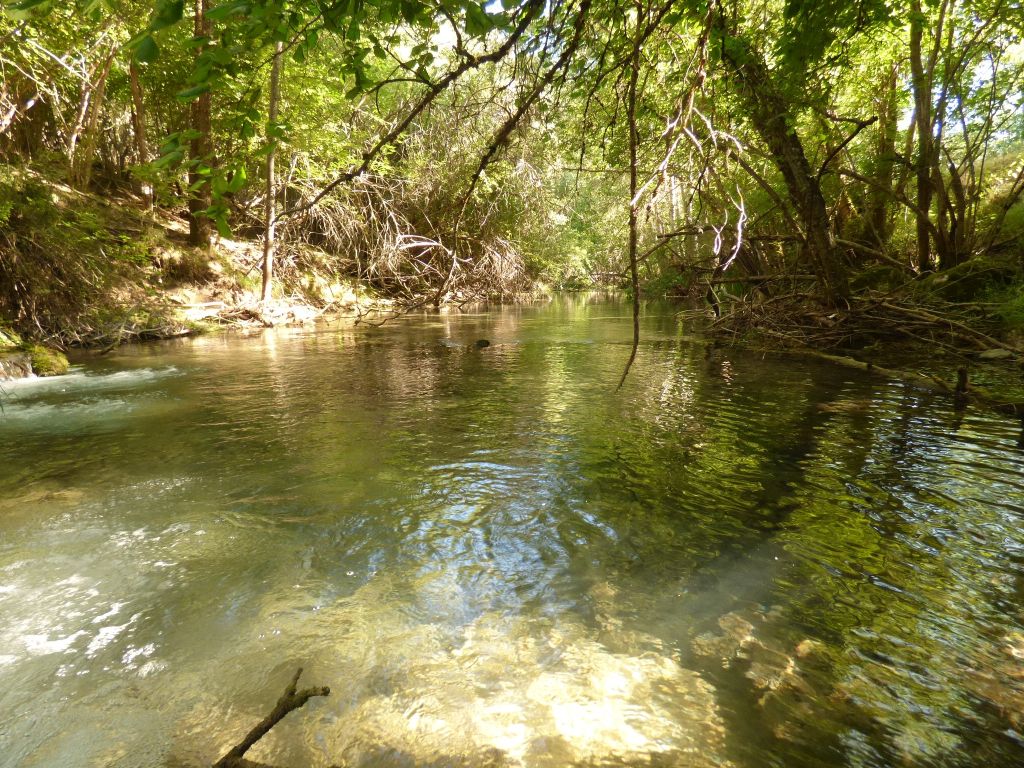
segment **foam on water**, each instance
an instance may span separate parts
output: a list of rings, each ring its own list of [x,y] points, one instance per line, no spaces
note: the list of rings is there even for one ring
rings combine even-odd
[[[178,368],[172,365],[158,368],[143,368],[101,373],[92,372],[84,366],[73,366],[66,375],[51,377],[31,377],[3,382],[1,386],[9,398],[18,399],[32,395],[54,393],[71,393],[116,388],[132,389],[164,378],[183,374]]]

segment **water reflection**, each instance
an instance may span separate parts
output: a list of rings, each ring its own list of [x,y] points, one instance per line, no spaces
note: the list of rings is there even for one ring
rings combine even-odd
[[[649,308],[640,357],[623,393],[613,391],[629,349],[630,319],[618,304],[575,297],[544,307],[518,307],[474,315],[427,315],[384,326],[286,330],[250,340],[221,337],[125,350],[118,359],[94,359],[67,380],[9,388],[0,432],[0,765],[206,765],[268,710],[296,665],[335,693],[282,723],[250,757],[287,765],[591,765],[768,766],[1011,765],[1024,752],[1023,459],[1014,446],[1017,425],[970,411],[964,418],[916,392],[817,365],[770,360],[684,340],[670,309]],[[476,338],[489,338],[493,349],[466,348]]]

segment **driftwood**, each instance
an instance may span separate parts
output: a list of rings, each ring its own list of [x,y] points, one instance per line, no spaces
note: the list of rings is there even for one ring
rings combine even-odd
[[[297,685],[302,672],[300,667],[270,713],[253,728],[245,737],[214,764],[212,768],[276,768],[268,765],[244,759],[244,754],[289,713],[304,706],[309,699],[315,696],[327,696],[331,693],[329,687],[313,687],[297,691]]]
[[[869,362],[860,361],[853,358],[809,350],[803,350],[802,354],[846,367],[864,371],[892,379],[901,380],[923,389],[952,396],[957,407],[962,407],[970,402],[1005,414],[1024,417],[1024,402],[1012,402],[998,398],[987,390],[969,383],[967,370],[963,368],[958,369],[958,377],[955,386],[935,376],[882,367]]]

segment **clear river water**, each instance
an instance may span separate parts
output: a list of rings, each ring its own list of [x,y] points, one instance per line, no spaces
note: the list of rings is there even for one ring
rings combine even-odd
[[[672,307],[647,306],[638,361],[621,392],[614,388],[629,352],[631,324],[624,302],[578,294],[541,305],[408,317],[377,327],[347,323],[138,346],[83,360],[68,377],[3,384],[0,403],[0,766],[207,766],[268,712],[298,666],[307,685],[330,685],[332,693],[291,714],[247,755],[280,766],[604,766],[859,767],[1024,765],[1024,462],[1019,421],[974,410],[957,414],[949,402],[895,383],[792,357],[768,356],[696,341]],[[481,337],[493,342],[486,350],[465,347]]]

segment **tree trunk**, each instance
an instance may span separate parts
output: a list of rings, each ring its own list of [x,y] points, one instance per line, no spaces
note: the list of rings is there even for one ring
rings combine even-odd
[[[202,172],[212,161],[211,118],[211,98],[208,92],[200,95],[191,104],[191,127],[196,133],[190,144],[191,164],[189,172],[189,241],[191,245],[209,247],[211,234],[211,223],[209,217],[203,213],[212,206],[211,187],[208,174]],[[207,38],[211,35],[211,25],[206,17],[209,0],[194,0],[194,33],[196,37]],[[207,47],[203,44],[197,47],[197,57]]]
[[[720,38],[718,47],[741,102],[757,133],[768,146],[774,163],[784,179],[789,197],[803,230],[803,257],[820,282],[827,302],[834,304],[844,301],[850,294],[845,267],[831,229],[827,208],[818,177],[812,171],[800,139],[794,128],[794,115],[785,97],[773,81],[763,56],[740,38],[731,36],[724,17],[717,13],[713,21],[715,34]],[[736,55],[737,48],[742,49],[740,55]]]
[[[67,137],[65,153],[70,167],[74,164],[78,141],[87,119],[93,91],[93,75],[95,71],[95,64],[86,71],[81,82],[79,92],[79,103],[76,113],[75,121]]]
[[[104,105],[106,84],[116,51],[116,47],[112,46],[104,62],[90,99],[85,103],[88,116],[81,134],[82,141],[80,147],[71,146],[71,185],[79,189],[86,189],[90,182],[92,169],[100,127],[99,122]]]
[[[893,64],[886,82],[884,92],[877,101],[878,125],[874,157],[870,174],[877,183],[867,190],[864,237],[868,244],[884,252],[891,238],[893,225],[891,211],[891,204],[894,197],[894,177],[896,158],[896,143],[898,132],[898,67]]]
[[[929,220],[932,198],[931,170],[934,145],[932,131],[932,96],[930,78],[926,72],[922,51],[922,40],[926,19],[919,0],[913,0],[910,21],[910,51],[911,77],[917,135],[917,151],[915,165],[917,215],[916,213],[917,262],[918,270],[923,273],[932,270]]]
[[[132,116],[132,123],[139,165],[148,163],[150,158],[146,130],[145,108],[142,89],[139,78],[138,66],[133,56],[129,60],[129,75],[130,87],[133,105]],[[146,181],[141,181],[140,190],[147,207],[152,208],[154,202],[152,185]]]
[[[271,299],[273,279],[273,266],[276,220],[275,201],[276,195],[275,162],[277,138],[269,135],[270,150],[267,156],[266,169],[265,226],[263,248],[262,279],[262,301],[266,302]],[[271,67],[268,125],[276,129],[280,97],[280,84],[283,61],[283,44],[277,41]]]

